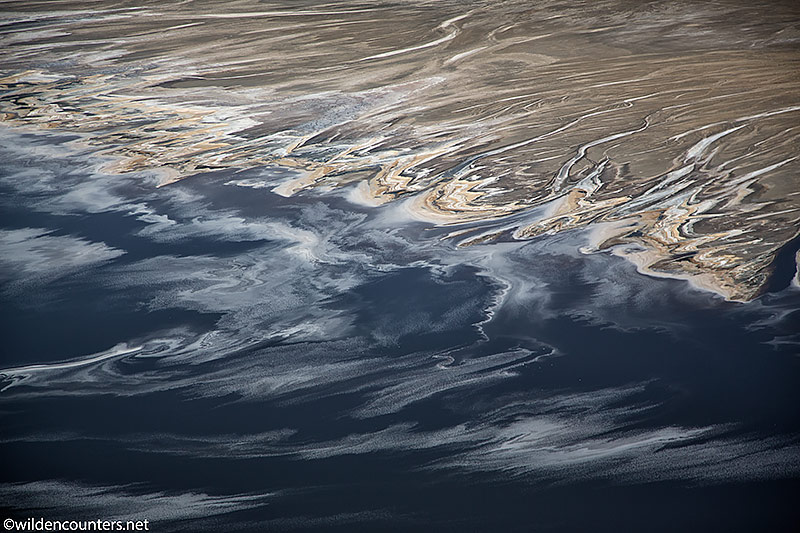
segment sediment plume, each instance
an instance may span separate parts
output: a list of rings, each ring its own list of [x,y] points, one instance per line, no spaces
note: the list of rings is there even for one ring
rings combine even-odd
[[[353,187],[363,201],[375,205],[403,199],[414,215],[438,224],[479,223],[457,232],[460,246],[502,239],[533,239],[542,234],[583,228],[593,231],[591,250],[610,250],[635,262],[642,272],[689,279],[732,300],[749,300],[761,294],[777,252],[800,232],[800,12],[794,3],[726,1],[711,4],[692,2],[659,3],[610,1],[563,4],[555,2],[417,2],[308,6],[290,2],[115,3],[88,11],[77,2],[9,3],[0,19],[0,116],[4,125],[72,132],[111,162],[108,171],[158,170],[164,184],[214,169],[283,165],[299,170],[297,180],[275,184],[276,193],[291,195],[314,189]]]

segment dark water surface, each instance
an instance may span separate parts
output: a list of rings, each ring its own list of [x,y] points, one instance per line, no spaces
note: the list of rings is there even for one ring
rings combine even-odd
[[[800,288],[797,275],[800,16],[793,2],[624,2],[382,2],[374,3],[195,2],[10,3],[0,18],[0,352],[0,518],[150,520],[150,531],[792,531],[800,521]]]
[[[580,255],[580,234],[456,250],[435,227],[408,219],[396,205],[362,209],[334,195],[284,198],[265,189],[233,185],[275,178],[275,169],[200,174],[169,187],[154,189],[145,174],[107,175],[95,170],[96,160],[45,135],[19,135],[7,130],[2,154],[4,376],[2,398],[3,503],[13,517],[150,519],[154,530],[464,530],[786,530],[799,517],[792,498],[798,488],[798,290],[794,285],[745,305],[727,302],[678,281],[643,277],[623,259],[608,255]],[[24,155],[31,145],[47,151],[47,158]]]

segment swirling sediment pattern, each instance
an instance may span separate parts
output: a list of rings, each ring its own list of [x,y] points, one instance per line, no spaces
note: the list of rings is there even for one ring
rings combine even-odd
[[[109,3],[85,9],[71,2],[6,4],[2,29],[2,116],[5,123],[81,132],[85,141],[113,158],[108,165],[118,172],[147,168],[161,171],[163,184],[211,169],[256,167],[272,163],[303,170],[302,176],[273,186],[287,196],[312,188],[345,188],[354,200],[375,204],[399,200],[418,217],[444,224],[486,221],[458,234],[462,245],[507,239],[525,239],[577,228],[595,229],[592,250],[609,249],[634,261],[643,272],[687,278],[732,300],[749,300],[761,293],[778,250],[797,235],[800,205],[798,144],[800,108],[798,12],[793,2],[732,2],[597,2],[565,4],[558,2],[417,2],[314,5],[302,2]]]
[[[0,510],[16,518],[151,520],[152,531],[599,531],[785,531],[800,522],[795,494],[800,493],[800,275],[798,271],[798,14],[794,3],[596,1],[312,3],[308,1],[0,2]]]

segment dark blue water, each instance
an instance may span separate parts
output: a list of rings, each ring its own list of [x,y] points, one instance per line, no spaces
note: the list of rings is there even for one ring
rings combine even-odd
[[[409,218],[398,203],[380,208],[359,207],[336,195],[277,196],[269,188],[288,175],[277,168],[205,173],[159,189],[148,174],[110,175],[68,138],[5,132],[0,177],[0,257],[3,390],[0,397],[3,516],[61,519],[149,519],[153,531],[341,530],[582,531],[790,531],[800,520],[794,497],[800,487],[800,306],[800,291],[790,284],[784,257],[771,292],[749,304],[729,303],[680,281],[646,278],[616,256],[580,254],[581,233],[458,249],[437,229]]]

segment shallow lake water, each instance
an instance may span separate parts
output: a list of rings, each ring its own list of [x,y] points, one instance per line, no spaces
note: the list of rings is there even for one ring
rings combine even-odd
[[[0,366],[0,505],[6,518],[149,520],[153,531],[440,531],[784,531],[800,519],[794,500],[800,485],[800,291],[797,280],[798,13],[793,4],[721,3],[556,2],[319,4],[247,2],[154,3],[12,3],[3,16],[0,145],[0,309],[3,339]]]

